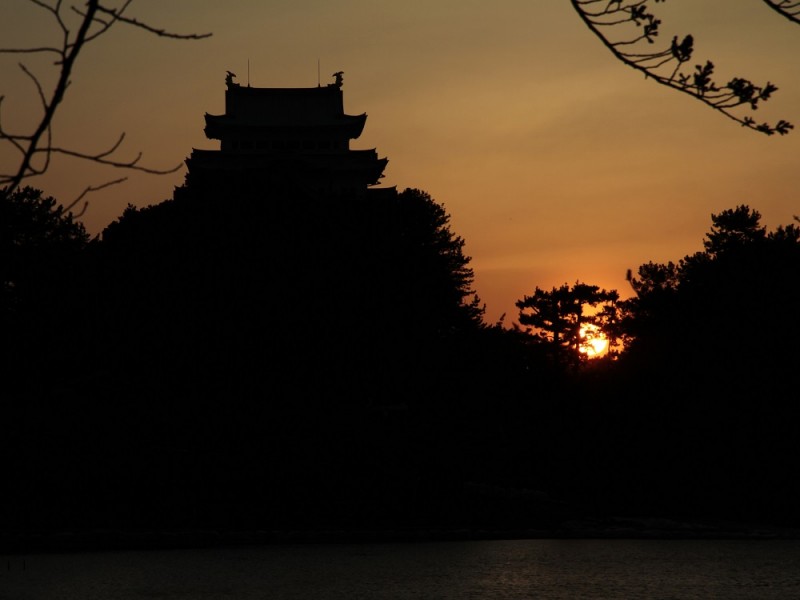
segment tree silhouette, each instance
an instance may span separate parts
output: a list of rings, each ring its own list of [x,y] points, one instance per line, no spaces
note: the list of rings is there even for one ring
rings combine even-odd
[[[526,296],[516,302],[519,312],[519,323],[532,331],[543,341],[549,344],[558,360],[572,365],[581,363],[588,356],[581,352],[581,348],[591,341],[591,334],[586,338],[585,327],[588,325],[598,327],[602,332],[608,323],[614,323],[616,316],[615,304],[619,297],[615,290],[608,291],[597,286],[577,282],[572,286],[566,284],[548,291],[536,287],[532,295]],[[587,307],[598,309],[591,313],[586,312]]]
[[[54,198],[44,195],[42,191],[29,187],[23,187],[8,195],[0,205],[0,265],[2,280],[0,299],[4,317],[20,308],[20,304],[31,301],[32,296],[46,294],[51,280],[89,242],[89,237],[81,223],[74,220],[73,215],[58,204]]]
[[[479,347],[483,324],[462,239],[450,230],[448,213],[426,193],[413,189],[371,197],[308,197],[294,190],[230,187],[224,196],[189,190],[173,199],[144,208],[130,207],[82,252],[80,278],[58,301],[79,309],[70,320],[34,339],[12,366],[30,362],[24,371],[15,372],[12,398],[17,431],[2,441],[9,454],[18,455],[28,442],[38,448],[15,467],[14,481],[54,463],[30,489],[31,504],[5,512],[30,516],[38,525],[45,521],[34,510],[58,523],[68,514],[80,525],[109,519],[122,528],[153,522],[177,526],[215,523],[279,527],[394,519],[395,514],[416,514],[415,496],[439,503],[452,478],[453,438],[465,439],[471,398],[483,398],[489,376],[477,356],[492,354]],[[61,496],[41,492],[70,482],[75,489],[70,507]],[[100,505],[113,506],[122,516],[108,517]],[[444,431],[452,432],[450,447],[443,448]],[[54,367],[41,364],[64,354]],[[38,417],[31,421],[28,407],[35,407]],[[60,337],[71,345],[52,343]]]
[[[680,368],[701,373],[703,381],[716,388],[718,394],[736,389],[778,389],[788,384],[788,373],[780,373],[800,357],[793,336],[787,327],[787,316],[793,314],[800,300],[800,229],[795,225],[780,226],[771,232],[760,224],[760,213],[744,205],[712,215],[712,226],[704,241],[705,250],[685,257],[677,263],[657,264],[649,263],[639,268],[637,277],[629,277],[637,296],[622,303],[628,332],[633,338],[630,348],[630,359],[645,362],[655,368]]]
[[[629,279],[636,295],[620,304],[629,341],[616,364],[610,395],[621,398],[621,410],[608,421],[626,422],[628,431],[642,431],[634,446],[637,456],[625,456],[615,463],[648,473],[652,495],[668,505],[682,505],[706,514],[732,517],[797,521],[796,509],[800,488],[787,474],[800,465],[800,448],[793,425],[800,416],[795,398],[797,390],[795,372],[800,356],[792,322],[800,302],[800,230],[795,223],[769,230],[761,224],[760,214],[745,204],[711,215],[711,227],[704,240],[704,249],[675,262],[643,264]],[[631,423],[632,414],[640,417]]]
[[[413,288],[402,285],[398,291],[408,302],[415,306],[416,318],[444,334],[450,331],[458,331],[473,327],[480,323],[484,310],[473,288],[474,274],[469,264],[472,258],[464,254],[464,239],[452,232],[449,224],[450,216],[443,205],[436,202],[426,192],[416,189],[405,189],[397,198],[398,214],[402,228],[396,250],[403,263],[401,281],[414,281]]]
[[[43,422],[58,423],[58,409],[51,413],[52,406],[36,403],[44,395],[51,394],[66,381],[79,378],[88,368],[82,361],[85,356],[80,331],[91,331],[91,323],[84,318],[71,298],[80,278],[82,259],[90,242],[83,225],[52,198],[44,195],[40,190],[25,186],[8,195],[0,205],[0,274],[2,281],[0,292],[0,358],[2,362],[5,416],[0,436],[8,446],[2,447],[3,455],[21,456],[23,448],[38,441],[45,445],[49,444],[40,427]],[[25,471],[26,458],[13,467],[29,479],[33,471]]]
[[[117,337],[134,339],[119,346],[130,358],[117,363],[133,367],[145,355],[135,349],[144,331],[172,342],[171,355],[180,347],[179,358],[170,358],[170,378],[181,368],[194,370],[198,361],[252,364],[252,375],[236,377],[245,389],[268,384],[259,378],[266,368],[273,375],[269,386],[275,392],[344,386],[344,400],[357,402],[359,397],[403,396],[401,391],[417,385],[423,372],[412,367],[458,354],[447,352],[459,337],[481,329],[483,310],[471,287],[473,275],[460,237],[450,231],[448,213],[426,193],[414,189],[383,197],[308,197],[295,190],[262,189],[255,181],[252,186],[241,183],[224,191],[187,188],[173,199],[142,210],[131,207],[105,230],[97,252],[108,310],[131,312],[123,323],[107,317],[121,331]],[[170,298],[169,304],[154,303],[154,298]],[[222,358],[220,348],[229,348]]]
[[[703,243],[706,253],[712,258],[721,256],[736,249],[751,244],[758,244],[767,237],[766,229],[760,225],[761,214],[744,205],[740,205],[734,209],[728,209],[717,215],[712,215],[712,226]]]

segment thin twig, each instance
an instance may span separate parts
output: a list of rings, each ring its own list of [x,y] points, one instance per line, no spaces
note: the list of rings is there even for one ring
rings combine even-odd
[[[107,14],[112,17],[112,22],[119,21],[137,27],[161,37],[186,40],[197,40],[211,37],[213,33],[195,34],[181,34],[170,32],[164,29],[159,29],[146,24],[132,17],[126,17],[122,14],[130,3],[130,0],[122,7],[118,10],[107,8],[102,6],[98,6],[98,11]]]
[[[127,180],[127,177],[123,177],[95,186],[88,186],[71,202],[62,209],[65,212],[69,211],[84,198],[87,194],[98,191],[111,186],[119,184]],[[81,211],[73,216],[77,218],[83,215],[87,209],[89,204],[87,200],[81,210]]]
[[[80,152],[66,148],[54,147],[47,149],[40,149],[36,152],[48,152],[56,154],[60,154],[91,161],[102,165],[133,170],[146,173],[161,175],[174,173],[182,167],[184,163],[180,163],[174,167],[166,169],[158,169],[142,166],[138,164],[143,155],[140,151],[135,159],[128,161],[121,161],[104,158],[108,153],[90,154]]]

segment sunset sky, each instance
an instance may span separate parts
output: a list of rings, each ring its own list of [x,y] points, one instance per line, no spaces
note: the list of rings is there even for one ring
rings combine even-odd
[[[518,318],[514,302],[534,290],[581,280],[630,295],[624,272],[645,262],[675,260],[700,249],[712,214],[744,203],[761,212],[768,227],[790,223],[800,210],[800,27],[780,17],[758,0],[673,0],[653,7],[664,22],[659,44],[665,46],[674,35],[695,35],[695,62],[714,61],[722,82],[735,75],[778,84],[779,92],[753,116],[761,120],[788,119],[799,128],[786,137],[769,137],[744,129],[687,96],[658,85],[617,61],[583,24],[567,0],[407,0],[401,3],[376,0],[135,0],[128,14],[155,26],[179,32],[214,33],[205,41],[169,41],[120,24],[88,47],[79,60],[68,95],[54,125],[56,144],[91,152],[106,149],[123,130],[128,135],[119,156],[126,160],[143,151],[143,164],[164,168],[180,164],[193,148],[218,148],[203,136],[204,113],[224,113],[225,71],[234,71],[242,84],[249,83],[258,87],[311,87],[330,82],[335,71],[344,71],[345,112],[369,114],[364,133],[351,148],[376,148],[389,162],[382,185],[421,188],[447,208],[453,231],[463,237],[476,275],[475,288],[487,308],[486,320],[493,323],[505,312],[507,325]],[[167,177],[131,173],[129,181],[94,195],[83,219],[91,234],[99,233],[129,205],[146,206],[169,198],[186,173],[184,168]],[[35,87],[16,65],[21,59],[49,86],[56,72],[45,56],[0,55],[0,89],[3,126],[18,131],[35,122],[39,114]],[[0,47],[25,47],[57,42],[59,33],[52,17],[26,0],[4,0],[0,5]],[[87,185],[103,183],[121,174],[68,159],[57,159],[46,176],[28,182],[66,203]],[[3,166],[13,163],[13,156],[3,147],[0,156]]]

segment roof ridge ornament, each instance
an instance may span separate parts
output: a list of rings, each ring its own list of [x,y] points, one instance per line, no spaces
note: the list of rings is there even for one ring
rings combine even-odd
[[[231,72],[232,71],[226,71],[226,84],[228,88],[229,89],[233,87],[239,87],[240,84],[234,82],[234,78],[236,77],[236,74]]]
[[[328,84],[328,87],[336,87],[341,88],[343,84],[343,76],[344,72],[342,71],[338,71],[332,75],[335,79],[334,83]]]

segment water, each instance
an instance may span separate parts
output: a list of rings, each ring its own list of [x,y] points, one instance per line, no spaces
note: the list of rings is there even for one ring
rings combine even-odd
[[[688,599],[763,600],[800,598],[800,541],[517,540],[399,544],[319,544],[192,550],[31,555],[24,557],[4,557],[0,577],[0,600],[188,600],[425,599],[493,599]]]

